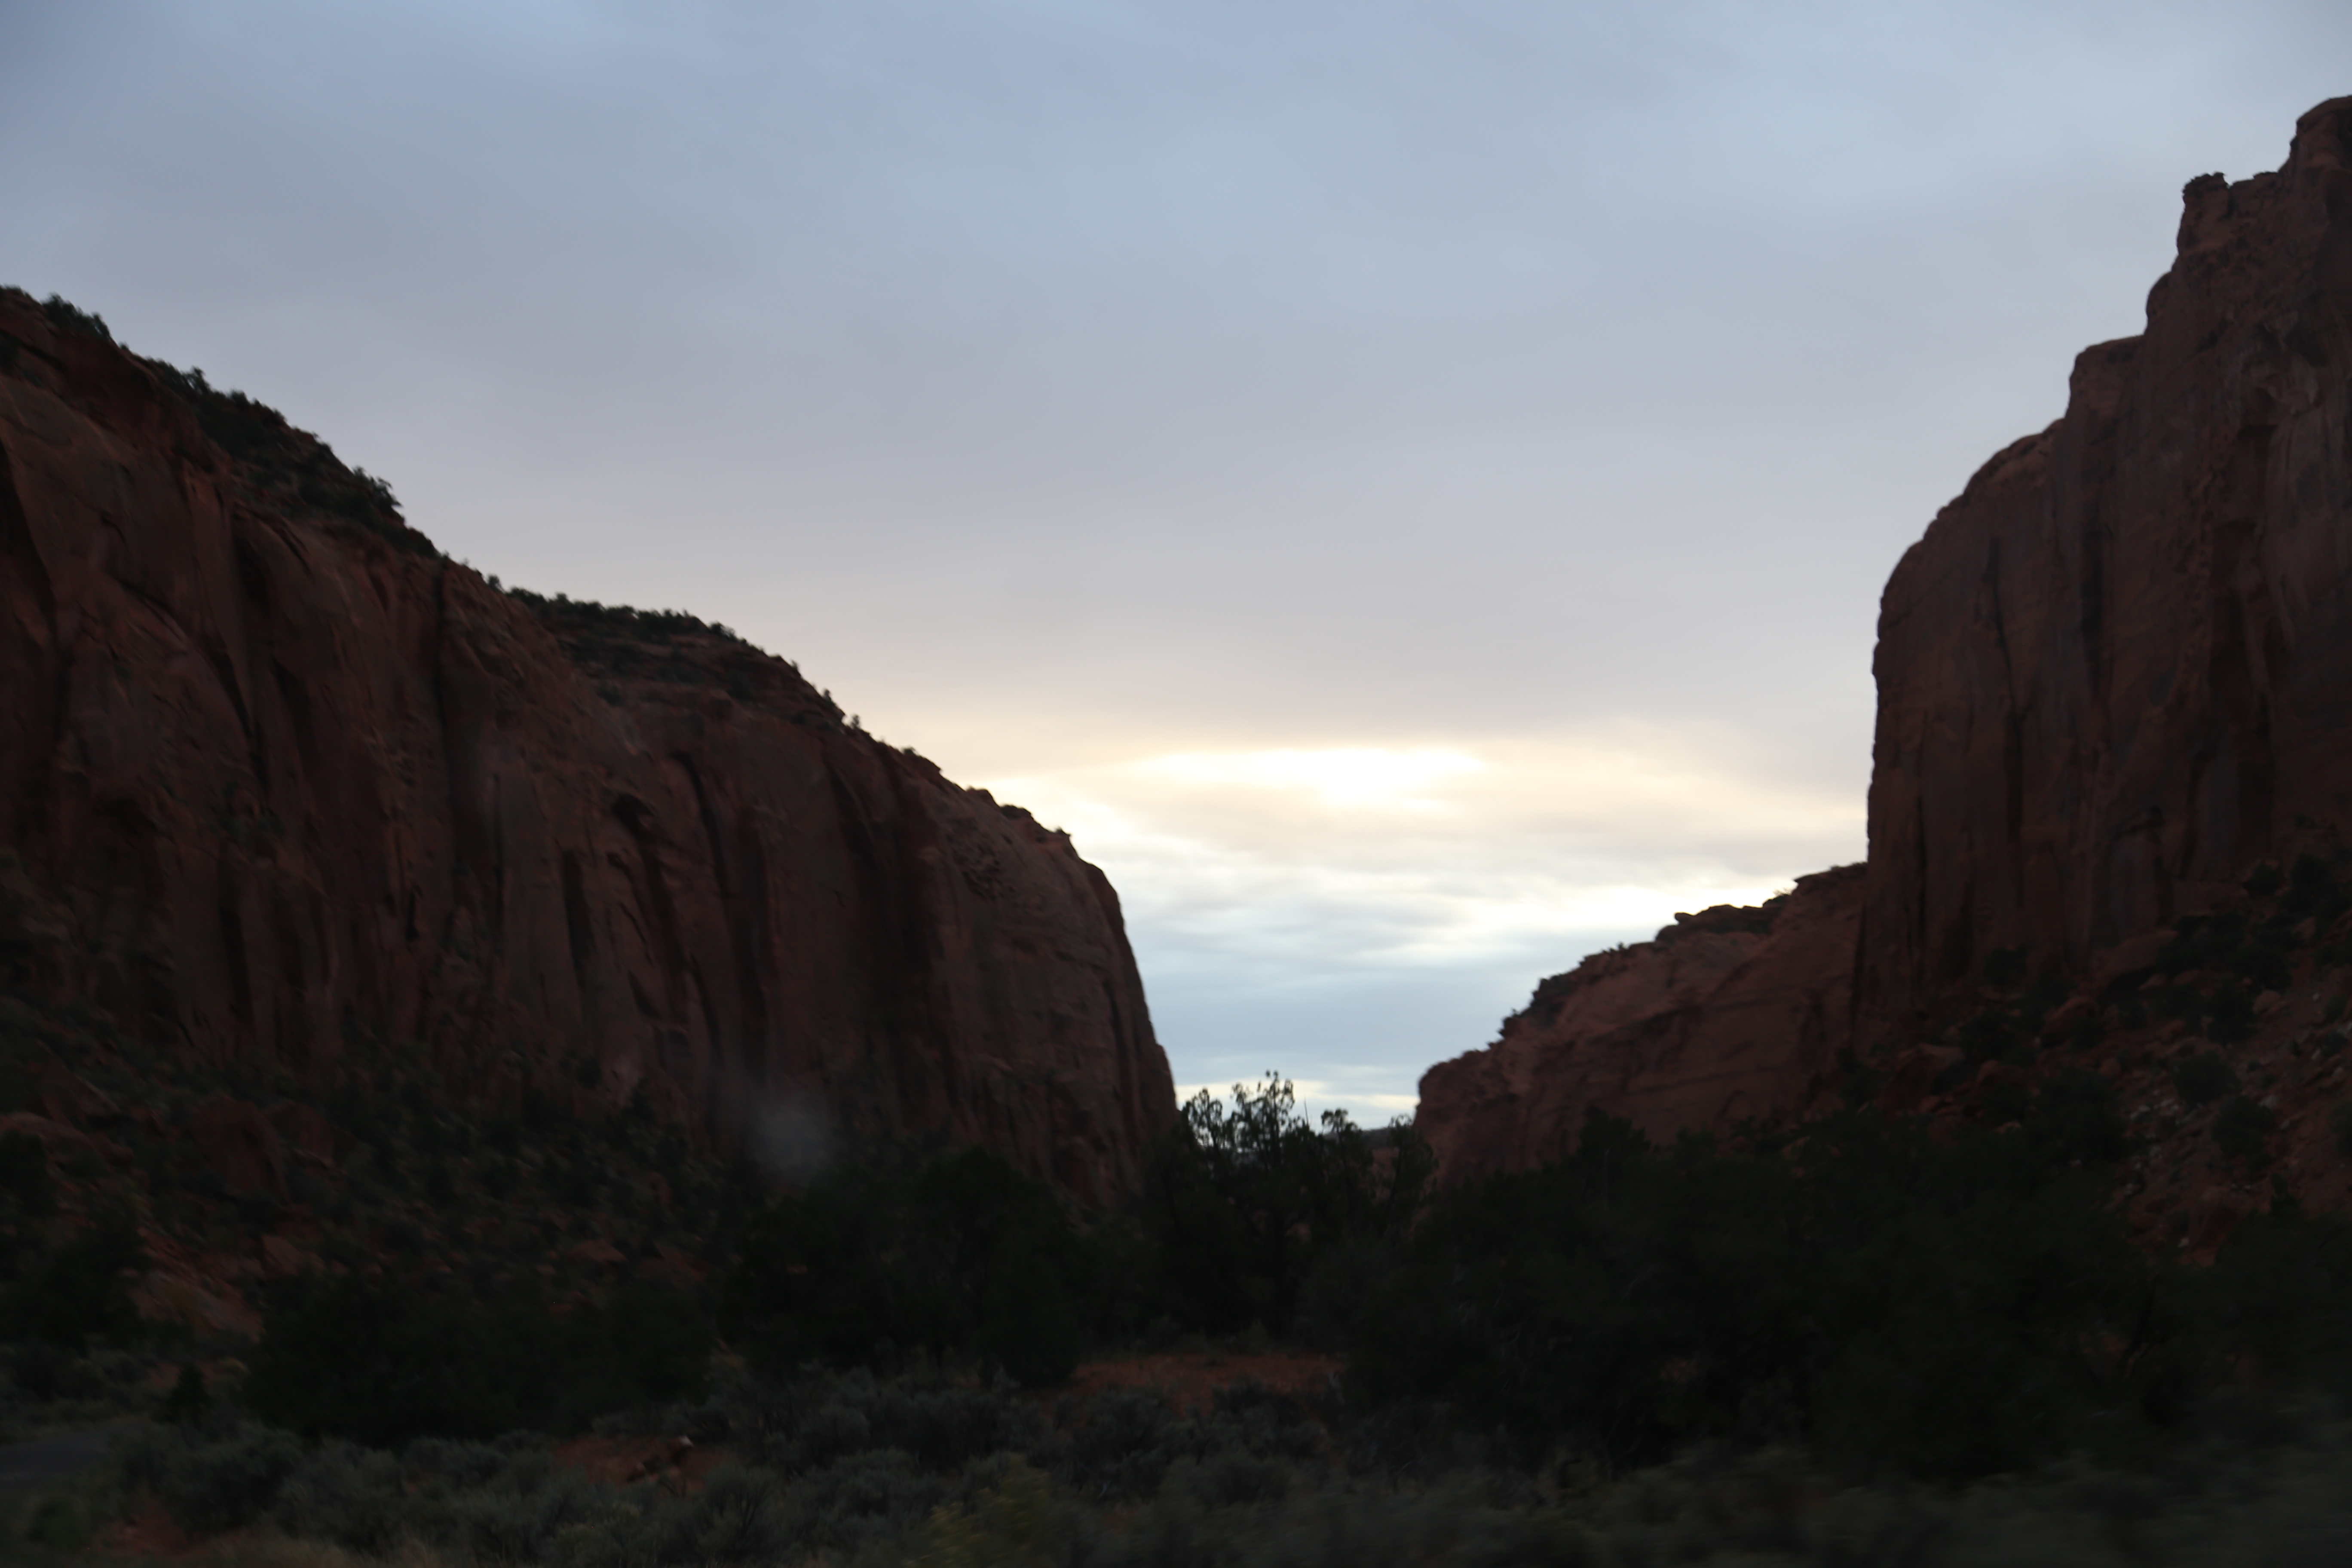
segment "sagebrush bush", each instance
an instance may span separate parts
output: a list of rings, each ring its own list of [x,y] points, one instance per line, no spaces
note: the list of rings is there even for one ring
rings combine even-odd
[[[1450,1194],[1412,1237],[1411,1264],[1375,1306],[1351,1375],[1373,1397],[1444,1400],[1473,1422],[1507,1431],[1528,1456],[1563,1443],[1618,1465],[1655,1462],[1692,1441],[1814,1440],[1832,1452],[1914,1473],[1961,1477],[2026,1465],[2092,1436],[2152,1419],[2162,1402],[2158,1357],[2116,1369],[2089,1354],[2086,1346],[2144,1323],[2149,1267],[2105,1202],[2105,1175],[2085,1154],[2121,1147],[2095,1086],[2077,1084],[2043,1094],[2019,1137],[1970,1129],[1947,1146],[1911,1128],[1850,1112],[1814,1126],[1798,1157],[1724,1153],[1701,1138],[1657,1150],[1627,1124],[1595,1116],[1570,1161]]]
[[[392,1454],[333,1441],[321,1447],[285,1478],[269,1513],[273,1522],[291,1536],[329,1542],[364,1553],[383,1553],[397,1542],[405,1531],[410,1505],[403,1466]]]
[[[275,1504],[284,1483],[304,1461],[303,1443],[291,1433],[254,1424],[215,1421],[195,1429],[163,1427],[137,1428],[116,1442],[116,1464],[131,1488],[152,1493],[182,1528],[196,1535],[215,1534],[257,1520]]]

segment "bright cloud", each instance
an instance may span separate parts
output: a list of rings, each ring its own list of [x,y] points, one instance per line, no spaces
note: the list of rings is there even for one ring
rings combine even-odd
[[[1343,1104],[1365,1121],[1408,1110],[1422,1068],[1490,1039],[1495,1021],[1541,977],[1612,942],[1647,935],[1679,910],[1760,900],[1801,873],[1859,857],[1864,838],[1860,791],[1776,775],[1728,734],[1622,723],[1578,732],[1406,745],[1189,747],[987,781],[993,792],[1064,827],[1119,887],[1162,1035],[1181,1079],[1218,1092],[1273,1068],[1291,1073],[1309,1105]],[[1412,985],[1451,1006],[1397,1005]]]
[[[1150,759],[1135,765],[1190,787],[1203,789],[1311,791],[1328,805],[1391,807],[1427,812],[1440,809],[1440,803],[1423,793],[1433,783],[1456,775],[1485,771],[1485,763],[1461,752],[1433,749],[1400,751],[1373,747],[1346,747],[1318,750],[1282,749],[1253,752],[1179,753]]]

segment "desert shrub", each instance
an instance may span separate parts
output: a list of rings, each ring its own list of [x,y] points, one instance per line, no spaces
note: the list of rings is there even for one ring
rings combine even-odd
[[[1442,1203],[1413,1238],[1412,1266],[1382,1300],[1350,1375],[1375,1397],[1444,1399],[1473,1424],[1502,1427],[1530,1456],[1561,1441],[1617,1465],[1649,1462],[1691,1441],[1808,1435],[1834,1453],[1918,1473],[1965,1476],[2026,1464],[2105,1426],[2148,1417],[2158,1358],[2116,1369],[2086,1350],[2104,1335],[2130,1335],[2145,1316],[2147,1266],[2104,1204],[2103,1173],[2066,1168],[2063,1133],[2008,1137],[1969,1130],[1947,1148],[1918,1130],[1847,1112],[1815,1126],[1796,1158],[1726,1154],[1697,1140],[1656,1150],[1626,1124],[1594,1116],[1573,1158],[1535,1173],[1497,1178]]]
[[[86,1489],[62,1487],[30,1490],[0,1489],[0,1559],[13,1563],[43,1564],[80,1559],[107,1517],[102,1499],[89,1495]]]
[[[707,1318],[693,1299],[675,1290],[639,1283],[623,1286],[597,1304],[562,1319],[553,1338],[559,1361],[553,1421],[561,1426],[577,1426],[598,1413],[696,1397],[706,1388],[713,1338]]]
[[[777,1560],[788,1542],[788,1531],[774,1475],[732,1464],[715,1470],[685,1507],[666,1510],[654,1552],[659,1562],[703,1564],[768,1563]]]
[[[205,1378],[198,1366],[190,1363],[182,1366],[172,1388],[157,1408],[157,1418],[170,1425],[184,1426],[201,1424],[210,1413],[214,1402]]]
[[[1959,1026],[1954,1040],[1971,1064],[2011,1057],[2022,1047],[2023,1040],[2017,1018],[2006,1008],[1988,1008],[1970,1017]]]
[[[2190,970],[2212,966],[2237,946],[2243,934],[2243,917],[2228,911],[2208,916],[2187,916],[2174,922],[2172,937],[2158,953],[2156,967],[2168,980]]]
[[[2242,1094],[2232,1094],[2223,1100],[2215,1114],[2211,1129],[2214,1141],[2227,1157],[2256,1165],[2265,1161],[2268,1135],[2276,1129],[2277,1120],[2273,1112]]]
[[[2232,982],[2227,982],[2214,988],[2206,1004],[2206,1032],[2215,1042],[2225,1045],[2241,1043],[2252,1036],[2255,1021],[2252,996],[2244,985]]]
[[[739,1369],[700,1405],[662,1412],[658,1431],[690,1431],[701,1438],[730,1443],[740,1454],[788,1473],[798,1473],[868,1448],[907,1452],[931,1468],[954,1468],[1004,1451],[1040,1451],[1050,1444],[1044,1406],[1018,1395],[1017,1384],[1001,1375],[993,1384],[975,1384],[950,1368],[924,1367],[884,1378],[868,1369],[812,1370],[782,1381]]]
[[[1379,1398],[1427,1397],[1454,1402],[1474,1424],[1501,1426],[1531,1450],[1564,1439],[1630,1463],[1717,1426],[1773,1422],[1774,1386],[1795,1356],[1798,1275],[1786,1214],[1793,1204],[1796,1173],[1782,1161],[1728,1158],[1698,1141],[1660,1152],[1623,1121],[1591,1115],[1574,1157],[1536,1172],[1497,1177],[1441,1203],[1413,1237],[1412,1263],[1369,1316],[1350,1375]]]
[[[129,1295],[129,1282],[143,1264],[145,1252],[131,1222],[117,1215],[81,1231],[31,1266],[18,1262],[18,1278],[0,1294],[0,1339],[30,1340],[79,1354],[96,1338],[121,1342],[138,1339],[143,1331]]]
[[[1089,1399],[1060,1458],[1059,1474],[1083,1496],[1099,1499],[1129,1499],[1149,1496],[1176,1459],[1199,1452],[1199,1438],[1192,1425],[1171,1410],[1156,1390],[1116,1388],[1101,1391]]]
[[[290,1433],[249,1423],[223,1422],[202,1429],[152,1427],[135,1429],[116,1441],[115,1463],[131,1488],[157,1496],[175,1522],[194,1535],[211,1534],[248,1523],[270,1510],[282,1484],[303,1459],[303,1444]]]
[[[2027,1134],[2053,1163],[2087,1162],[2106,1163],[2122,1159],[2128,1146],[2127,1127],[2117,1107],[2116,1086],[2103,1075],[2086,1068],[2068,1067],[2048,1077],[2036,1090],[2027,1122]]]
[[[462,1489],[486,1484],[503,1468],[509,1456],[506,1450],[492,1445],[475,1441],[429,1437],[412,1442],[402,1453],[404,1473],[413,1484],[423,1486],[436,1485]]]
[[[557,1467],[541,1452],[516,1457],[489,1487],[451,1497],[436,1525],[439,1538],[471,1558],[490,1563],[538,1563],[554,1556],[554,1544],[569,1529],[608,1522],[610,1494],[576,1472]]]
[[[973,1352],[995,1361],[1027,1385],[1058,1383],[1075,1366],[1085,1331],[1093,1271],[1088,1243],[1050,1192],[989,1152],[968,1148],[905,1173],[877,1165],[837,1167],[802,1193],[776,1198],[745,1223],[740,1259],[721,1289],[721,1321],[731,1340],[771,1373],[786,1372],[805,1363],[899,1365],[914,1354]]]
[[[37,1137],[23,1132],[11,1132],[0,1137],[0,1194],[12,1204],[16,1215],[27,1217],[43,1217],[55,1212],[55,1192],[45,1147]]]
[[[2251,1356],[2265,1375],[2277,1384],[2313,1384],[2342,1395],[2352,1395],[2352,1315],[2344,1303],[2352,1300],[2352,1217],[2338,1214],[2312,1215],[2292,1205],[2276,1205],[2238,1226],[2216,1259],[2205,1286],[2209,1294],[2203,1309],[2217,1320],[2219,1342],[2232,1352]]]
[[[1055,1500],[1048,1477],[1016,1458],[995,1485],[987,1489],[968,1508],[940,1507],[933,1511],[919,1542],[919,1554],[911,1560],[920,1568],[1007,1568],[1057,1561],[1072,1526],[1069,1510]]]
[[[2292,920],[2314,919],[2323,930],[2352,907],[2352,899],[2337,882],[2333,867],[2323,858],[2307,851],[2298,855],[2289,873],[2286,891],[2281,901],[2281,911]]]
[[[284,1481],[269,1511],[274,1524],[291,1536],[332,1542],[357,1552],[381,1554],[409,1531],[410,1508],[402,1466],[392,1454],[332,1441],[310,1455]]]
[[[114,342],[110,329],[100,315],[83,310],[59,295],[53,293],[41,303],[40,309],[52,325],[61,329],[81,332],[110,343]]]
[[[246,1382],[245,1397],[263,1418],[311,1436],[334,1435],[385,1445],[427,1436],[480,1437],[520,1428],[572,1427],[602,1410],[687,1396],[698,1386],[707,1366],[710,1337],[690,1300],[645,1287],[626,1287],[604,1302],[558,1317],[537,1297],[524,1293],[492,1305],[425,1295],[394,1281],[347,1277],[299,1277],[278,1290]]]
[[[440,554],[423,535],[405,526],[391,487],[383,479],[343,464],[326,443],[293,426],[279,411],[240,392],[215,389],[200,369],[182,370],[158,360],[142,360],[162,387],[180,397],[209,438],[236,463],[244,479],[278,502],[358,525],[401,550],[438,559]]]
[[[2200,1108],[2237,1091],[2240,1081],[2237,1073],[2220,1054],[2209,1051],[2173,1063],[2168,1071],[2174,1087],[2186,1104]]]
[[[780,1504],[778,1531],[793,1551],[802,1556],[820,1552],[850,1553],[869,1543],[911,1531],[948,1500],[954,1488],[947,1478],[927,1471],[908,1454],[892,1449],[870,1449],[843,1457],[817,1469],[794,1476]]]
[[[1297,1110],[1291,1085],[1270,1074],[1256,1089],[1236,1084],[1230,1110],[1204,1090],[1182,1108],[1182,1116],[1152,1150],[1139,1218],[1151,1245],[1151,1294],[1163,1310],[1192,1326],[1213,1332],[1234,1332],[1255,1323],[1279,1335],[1293,1331],[1307,1281],[1328,1254],[1362,1240],[1382,1243],[1403,1235],[1424,1201],[1434,1166],[1425,1144],[1402,1124],[1371,1134],[1339,1111],[1325,1112],[1318,1126]]]

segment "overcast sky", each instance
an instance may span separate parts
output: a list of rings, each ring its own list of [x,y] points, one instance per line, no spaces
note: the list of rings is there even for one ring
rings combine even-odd
[[[2274,168],[2301,110],[2352,86],[2352,5],[2326,2],[1549,4],[1522,0],[816,0],[375,4],[0,0],[0,279],[98,310],[131,346],[259,395],[394,486],[413,523],[478,569],[545,592],[696,611],[794,660],[877,733],[1066,827],[1117,883],[1178,1083],[1225,1085],[1273,1067],[1372,1121],[1408,1108],[1422,1068],[1486,1042],[1539,977],[1707,902],[1760,899],[1801,873],[1863,857],[1876,595],[1899,553],[1986,456],[2059,415],[2074,352],[2138,329],[2190,175]]]

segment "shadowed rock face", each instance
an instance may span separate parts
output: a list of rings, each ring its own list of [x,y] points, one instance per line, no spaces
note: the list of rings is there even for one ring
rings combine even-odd
[[[798,1159],[841,1134],[936,1133],[979,1142],[1096,1202],[1131,1189],[1142,1142],[1173,1118],[1173,1096],[1110,886],[1060,835],[855,729],[789,666],[686,616],[641,616],[500,593],[405,529],[382,492],[271,414],[190,384],[11,292],[0,296],[0,954],[26,981],[100,1004],[152,1042],[205,1058],[312,1072],[359,1037],[422,1047],[458,1092],[499,1098],[551,1071],[593,1075],[616,1099],[639,1089],[712,1133]]]
[[[1863,868],[1854,865],[1801,879],[1792,893],[1758,909],[1726,906],[1683,917],[1651,942],[1591,955],[1575,970],[1541,982],[1528,1008],[1506,1020],[1497,1043],[1433,1067],[1423,1077],[1415,1124],[1439,1158],[1442,1178],[1449,1183],[1538,1164],[1572,1152],[1589,1108],[1627,1118],[1655,1140],[1666,1141],[1684,1128],[1727,1128],[1745,1119],[1775,1117],[1798,1109],[1848,1043],[1852,974],[1864,884]]]
[[[1801,1107],[1839,1047],[1908,1047],[1929,1015],[1964,993],[1993,950],[2023,947],[2032,963],[2096,976],[2120,944],[2228,897],[2250,864],[2330,826],[2352,831],[2352,99],[2334,100],[2303,117],[2284,167],[2233,184],[2209,175],[2187,186],[2178,260],[2149,295],[2145,334],[2089,349],[2077,361],[2065,416],[1992,458],[1905,556],[1885,589],[1874,665],[1879,696],[1866,866],[1805,879],[1766,931],[1740,931],[1759,911],[1711,911],[1688,926],[1546,982],[1495,1045],[1431,1069],[1416,1121],[1447,1161],[1447,1179],[1535,1163],[1572,1148],[1589,1108],[1629,1117],[1654,1137]]]
[[[1885,591],[1875,665],[1879,694],[1860,999],[1870,1033],[1899,1032],[1993,950],[2018,945],[2080,970],[2101,950],[2217,899],[2302,819],[2352,827],[2352,100],[2336,99],[2303,117],[2285,166],[2233,184],[2209,175],[2187,186],[2176,264],[2151,291],[2143,335],[2096,346],[2077,359],[2065,416],[1993,458],[1904,557]]]

